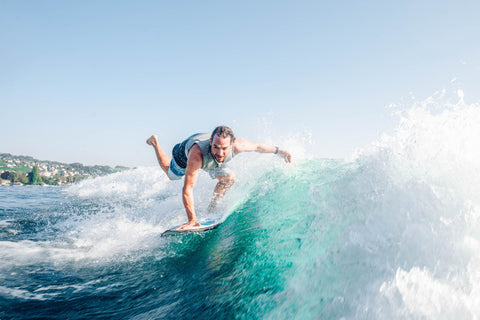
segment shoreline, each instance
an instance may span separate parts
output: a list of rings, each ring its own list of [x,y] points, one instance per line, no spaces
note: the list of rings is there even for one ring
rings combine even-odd
[[[60,187],[73,186],[74,184],[55,185],[50,185],[46,184],[40,185],[32,185],[24,184],[20,185],[16,184],[9,185],[5,185],[1,184],[0,187]]]
[[[0,187],[28,187],[32,186],[37,187],[60,187],[71,186],[75,184],[76,183],[67,183],[58,185],[42,183],[43,184],[26,184],[19,182],[15,182],[13,183],[7,180],[3,180],[2,178],[2,181],[0,183]]]

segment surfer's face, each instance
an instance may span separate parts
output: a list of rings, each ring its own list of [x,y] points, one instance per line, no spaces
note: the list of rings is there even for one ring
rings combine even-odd
[[[210,140],[211,150],[212,155],[213,155],[217,162],[222,162],[225,160],[225,156],[229,153],[232,146],[231,138],[230,137],[224,138],[217,135],[214,135],[213,140]]]

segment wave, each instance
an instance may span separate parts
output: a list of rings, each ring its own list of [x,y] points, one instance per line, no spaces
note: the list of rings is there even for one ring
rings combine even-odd
[[[480,179],[480,105],[464,103],[461,93],[453,104],[443,91],[435,96],[403,109],[398,107],[399,125],[395,131],[356,153],[351,159],[321,159],[301,157],[293,165],[286,165],[279,159],[265,155],[248,154],[234,163],[238,181],[226,197],[219,211],[212,213],[206,211],[215,182],[206,175],[200,177],[194,193],[200,219],[223,219],[223,223],[214,231],[177,237],[161,238],[160,234],[169,227],[184,222],[186,218],[181,200],[181,182],[170,182],[157,167],[142,168],[85,181],[64,190],[65,199],[45,211],[41,226],[34,231],[38,239],[12,239],[23,235],[18,223],[6,216],[0,226],[11,234],[12,240],[0,242],[3,265],[0,270],[39,269],[60,271],[82,276],[81,280],[66,280],[57,285],[41,284],[34,290],[0,287],[0,295],[9,295],[23,300],[60,301],[67,307],[89,297],[92,304],[85,306],[91,314],[103,315],[115,313],[117,317],[140,318],[182,318],[194,314],[199,318],[315,319],[320,318],[370,319],[439,318],[474,318],[480,315],[480,199],[479,195]],[[104,293],[124,302],[121,306],[93,301]],[[286,143],[301,149],[305,142],[297,137]],[[35,281],[31,273],[26,272],[24,281]],[[38,305],[35,312],[42,315]]]

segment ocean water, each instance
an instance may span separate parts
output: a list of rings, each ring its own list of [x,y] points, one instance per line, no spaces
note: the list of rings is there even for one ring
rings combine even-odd
[[[180,196],[182,182],[168,182],[158,167],[146,167],[85,181],[72,187],[0,187],[0,319],[478,319],[480,315],[480,122],[480,106],[465,104],[460,91],[456,102],[451,103],[442,93],[404,108],[396,107],[399,123],[395,130],[355,153],[350,159],[326,159],[304,156],[301,139],[295,137],[285,144],[297,155],[296,162],[288,166],[273,156],[252,154],[242,155],[234,162],[238,180],[217,211],[212,213],[206,211],[215,181],[202,174],[194,193],[199,219],[223,219],[219,228],[205,233],[170,237],[159,236],[167,228],[186,221]]]

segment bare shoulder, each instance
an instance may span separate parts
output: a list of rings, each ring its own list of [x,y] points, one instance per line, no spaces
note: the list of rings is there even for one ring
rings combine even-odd
[[[198,145],[194,144],[191,148],[188,155],[187,166],[196,169],[201,168],[203,163],[203,155],[201,149]]]

